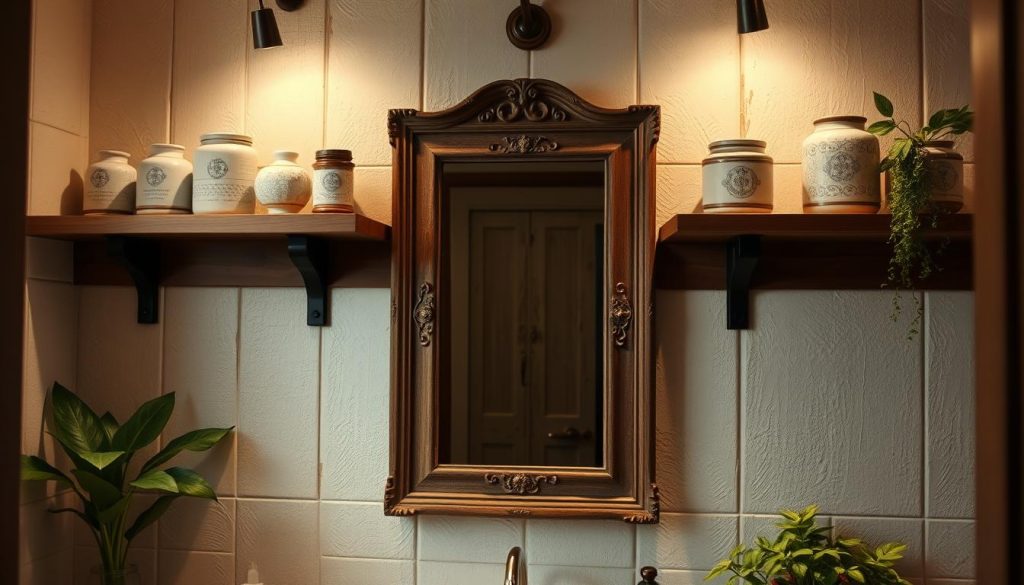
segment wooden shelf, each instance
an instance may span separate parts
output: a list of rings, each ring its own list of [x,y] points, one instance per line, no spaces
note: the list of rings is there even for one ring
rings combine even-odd
[[[888,242],[890,215],[685,214],[676,216],[661,227],[655,266],[655,287],[662,289],[687,290],[727,290],[729,328],[747,328],[748,294],[751,289],[820,290],[880,290],[886,281],[891,248]],[[935,249],[944,249],[936,261],[943,268],[918,285],[919,289],[968,290],[972,288],[972,216],[967,213],[940,217],[938,228],[926,228],[925,237]]]
[[[116,235],[156,238],[194,238],[265,239],[292,234],[298,234],[335,240],[352,240],[385,241],[389,236],[390,227],[358,214],[296,214],[292,215],[230,215],[106,216],[29,216],[26,221],[26,235],[71,240],[86,240]]]
[[[139,323],[153,323],[159,319],[158,299],[160,286],[306,287],[308,300],[307,321],[310,325],[329,324],[329,287],[389,287],[389,226],[357,214],[298,214],[294,215],[168,216],[31,216],[25,219],[27,236],[74,241],[74,282],[83,285],[134,285],[139,292]]]

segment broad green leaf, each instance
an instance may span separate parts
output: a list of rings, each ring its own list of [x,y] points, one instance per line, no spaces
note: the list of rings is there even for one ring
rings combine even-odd
[[[805,556],[809,556],[813,554],[812,550],[807,548],[803,548],[795,551],[791,554],[792,558],[797,558]]]
[[[163,430],[173,411],[175,399],[174,393],[168,393],[145,403],[117,430],[112,441],[114,449],[130,452],[136,451],[155,441]]]
[[[21,455],[21,480],[26,481],[57,481],[63,483],[71,484],[71,480],[62,472],[49,464],[44,460],[35,456],[31,456]]]
[[[215,492],[205,479],[193,470],[177,467],[166,469],[167,474],[174,478],[178,488],[178,492],[182,495],[215,500],[217,499]]]
[[[106,450],[106,436],[99,418],[92,410],[73,393],[58,383],[54,383],[51,396],[54,427],[53,431],[55,436],[71,450],[77,453],[99,451]]]
[[[71,508],[61,508],[59,509],[51,509],[47,511],[52,514],[71,513],[76,515],[92,528],[98,529],[98,525],[95,519],[90,517],[81,511]]]
[[[119,427],[119,424],[114,416],[109,411],[100,417],[100,421],[108,441],[112,442],[114,435]]]
[[[178,495],[166,495],[159,498],[148,508],[140,514],[130,528],[125,532],[125,538],[130,541],[134,539],[140,532],[157,520],[164,514],[175,499],[179,497]]]
[[[882,116],[889,117],[893,117],[894,109],[892,102],[885,96],[876,92],[873,92],[875,107]]]
[[[159,452],[146,462],[142,468],[141,473],[144,473],[168,461],[184,450],[199,452],[207,450],[215,445],[229,433],[234,427],[228,428],[211,428],[198,430],[187,433],[172,440]]]
[[[846,572],[852,579],[860,583],[864,583],[865,579],[863,573],[859,569],[855,568],[851,568]]]
[[[101,524],[110,524],[119,519],[127,509],[131,501],[131,495],[123,497],[114,504],[108,508],[98,512],[97,517]]]
[[[80,452],[80,457],[89,463],[98,470],[102,470],[116,461],[125,453],[122,451],[115,451],[93,452]]]
[[[928,126],[932,129],[937,129],[941,127],[945,122],[946,118],[950,111],[948,110],[938,110],[931,116],[928,122]],[[955,110],[952,112],[956,112]]]
[[[151,470],[141,476],[129,485],[140,489],[151,490],[157,490],[172,493],[179,493],[179,489],[174,477],[162,470]]]
[[[97,475],[81,469],[76,469],[72,471],[82,487],[90,496],[92,502],[96,507],[97,511],[106,510],[118,502],[122,497],[121,490]]]
[[[871,133],[879,136],[883,136],[889,134],[896,128],[896,124],[891,120],[881,120],[870,125],[867,130]]]

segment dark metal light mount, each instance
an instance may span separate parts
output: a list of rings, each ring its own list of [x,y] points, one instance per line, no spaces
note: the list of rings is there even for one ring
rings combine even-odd
[[[512,44],[518,48],[525,50],[537,49],[547,41],[551,33],[551,19],[543,7],[533,4],[528,0],[520,0],[521,5],[512,11],[506,22],[506,31]]]
[[[289,12],[297,10],[303,6],[306,0],[276,0],[278,7],[282,10]]]
[[[764,4],[764,0],[737,0],[738,33],[745,34],[769,29],[769,25]]]
[[[259,8],[251,13],[254,49],[264,49],[278,47],[283,45],[275,15],[272,9],[266,8],[263,0],[258,0]],[[289,12],[297,10],[304,4],[304,0],[275,0],[279,9]]]

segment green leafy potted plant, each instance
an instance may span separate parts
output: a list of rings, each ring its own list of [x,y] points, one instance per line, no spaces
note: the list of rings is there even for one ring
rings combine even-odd
[[[886,118],[870,125],[868,131],[881,137],[897,131],[903,135],[896,138],[879,167],[880,173],[888,173],[889,192],[888,201],[891,213],[889,242],[894,247],[888,270],[888,284],[896,289],[893,302],[893,319],[897,319],[901,311],[900,289],[912,290],[916,281],[924,280],[939,268],[934,259],[941,249],[934,251],[927,246],[922,236],[923,224],[921,215],[930,215],[926,220],[931,227],[936,227],[940,214],[956,210],[933,199],[932,186],[937,182],[929,174],[929,150],[938,145],[944,145],[943,139],[964,134],[972,129],[974,113],[966,105],[958,109],[941,109],[930,117],[927,125],[915,131],[907,121],[894,119],[894,104],[885,96],[874,91],[874,101],[877,111]],[[908,336],[913,337],[918,331],[923,314],[923,307],[919,298],[914,296],[916,311]]]
[[[727,558],[716,564],[704,579],[709,580],[731,572],[727,584],[734,585],[740,581],[756,585],[830,585],[859,583],[873,585],[910,585],[893,567],[908,546],[900,543],[886,543],[872,550],[860,539],[842,538],[834,539],[830,536],[831,528],[816,526],[817,506],[812,505],[799,512],[786,510],[781,512],[780,532],[773,542],[760,536],[753,547],[741,545],[734,549]]]
[[[86,523],[96,540],[102,559],[102,585],[127,585],[130,571],[126,571],[127,551],[132,540],[165,513],[178,497],[192,497],[216,500],[216,494],[206,480],[193,470],[180,467],[162,468],[165,464],[184,450],[199,452],[211,449],[234,428],[209,428],[192,431],[165,443],[162,449],[145,462],[134,479],[128,480],[128,466],[136,452],[151,444],[160,436],[173,411],[176,398],[172,392],[145,403],[122,425],[108,412],[100,417],[71,391],[55,382],[52,390],[50,432],[74,465],[69,476],[41,458],[27,455],[21,456],[21,479],[32,481],[54,481],[73,490],[81,501],[81,509],[72,508],[54,509],[51,513],[73,513]],[[163,494],[129,524],[129,507],[134,496],[140,492],[154,492]]]

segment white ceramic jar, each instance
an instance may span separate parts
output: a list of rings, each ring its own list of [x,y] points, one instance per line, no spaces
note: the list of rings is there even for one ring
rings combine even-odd
[[[83,213],[87,215],[98,214],[132,214],[135,207],[135,196],[137,172],[128,162],[130,153],[112,150],[102,150],[98,152],[99,160],[88,167],[83,202]]]
[[[149,157],[140,163],[136,202],[136,213],[141,215],[146,214],[191,214],[192,198],[192,164],[184,158],[185,147],[172,144],[154,144],[150,146]]]
[[[702,184],[703,208],[706,213],[770,213],[773,208],[773,160],[766,152],[766,142],[758,140],[733,139],[713,142],[709,146],[710,156],[702,161]]]
[[[194,157],[193,198],[192,210],[197,214],[252,214],[255,210],[254,184],[257,171],[257,154],[252,145],[252,138],[244,135],[227,133],[212,133],[201,136],[201,146],[197,149]]]
[[[879,210],[881,201],[881,182],[879,173],[880,151],[878,139],[865,130],[866,118],[858,116],[834,116],[819,119],[814,122],[815,130],[803,143],[803,205],[805,213],[875,213]]]
[[[964,160],[962,155],[954,149],[954,141],[931,141],[926,143],[925,176],[926,187],[933,205],[940,210],[949,213],[957,213],[964,205]]]
[[[255,180],[255,191],[258,201],[266,207],[271,214],[295,213],[300,212],[310,198],[312,187],[310,176],[304,168],[297,164],[298,153],[290,151],[274,151],[274,162],[260,169]]]

